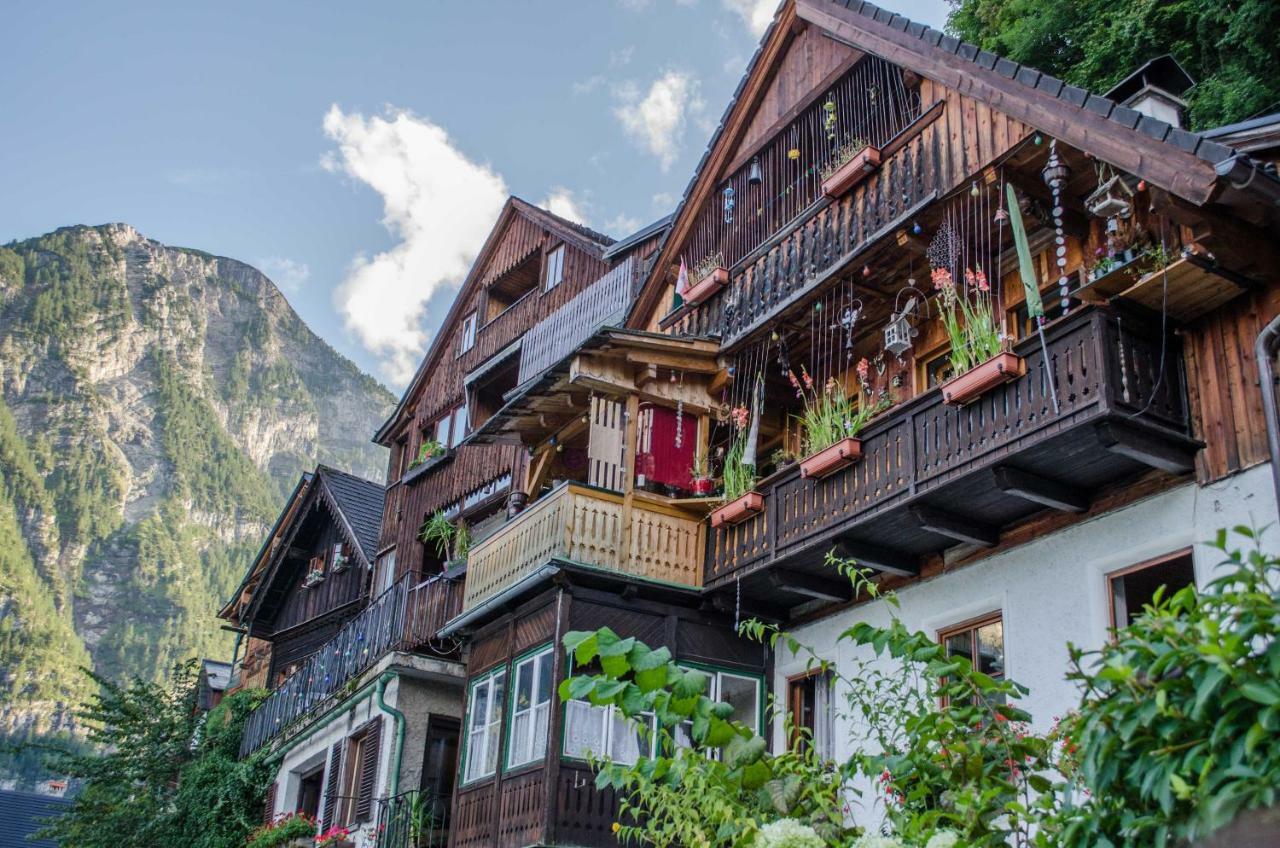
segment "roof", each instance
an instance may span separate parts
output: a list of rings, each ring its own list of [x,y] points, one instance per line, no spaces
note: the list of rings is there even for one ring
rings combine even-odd
[[[335,506],[347,523],[367,563],[372,563],[375,558],[379,540],[385,494],[385,486],[327,466],[318,466],[317,475],[331,496]]]
[[[784,0],[752,57],[682,197],[644,288],[635,302],[628,324],[646,317],[659,288],[653,283],[667,272],[661,257],[725,132],[750,81],[760,70],[762,59],[776,60],[783,54],[792,14],[817,26],[839,42],[920,73],[1008,113],[1018,100],[1040,105],[1049,97],[1065,108],[1051,120],[1024,119],[1026,123],[1087,152],[1100,153],[1097,142],[1104,135],[1112,140],[1103,157],[1117,166],[1199,205],[1213,200],[1224,181],[1234,191],[1249,191],[1268,204],[1276,190],[1276,179],[1241,180],[1232,173],[1238,169],[1263,173],[1262,165],[1204,134],[1197,134],[1144,115],[1105,96],[1096,95],[863,0]],[[925,55],[935,60],[934,74],[920,66]]]
[[[448,311],[436,332],[431,345],[395,408],[374,435],[372,442],[385,444],[393,427],[400,421],[410,399],[416,395],[431,366],[451,339],[448,329],[458,321],[469,294],[480,282],[481,272],[492,252],[497,246],[510,218],[517,213],[537,221],[549,230],[555,231],[580,248],[601,258],[607,248],[615,243],[611,237],[550,212],[513,195],[509,197],[481,249],[477,254]]]
[[[285,507],[281,510],[246,571],[240,583],[229,599],[218,612],[218,618],[231,620],[237,603],[257,571],[264,566],[271,548],[272,540],[276,538],[291,510],[291,506],[297,502],[301,494],[306,491],[313,478],[311,472],[303,472],[293,490],[285,502]]]
[[[614,243],[609,249],[605,251],[602,258],[606,260],[610,260],[624,253],[665,229],[672,221],[674,214],[668,214],[625,237],[621,240]]]
[[[44,819],[55,817],[68,809],[73,801],[69,799],[27,792],[0,791],[0,842],[0,848],[58,848],[54,840],[28,840],[28,836],[42,828]]]
[[[207,659],[202,659],[201,664],[201,672],[211,688],[217,690],[225,690],[229,684],[230,680],[232,667],[230,663]]]
[[[1106,97],[1119,102],[1125,102],[1147,86],[1154,86],[1176,97],[1184,95],[1196,82],[1173,57],[1167,54],[1152,59],[1128,75],[1106,92]]]

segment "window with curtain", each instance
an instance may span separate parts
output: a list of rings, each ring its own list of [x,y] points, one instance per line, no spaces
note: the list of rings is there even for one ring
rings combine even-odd
[[[511,725],[507,761],[508,767],[515,767],[540,759],[545,755],[552,695],[552,671],[553,647],[549,646],[518,662],[515,667]]]
[[[464,772],[464,783],[491,776],[496,772],[501,737],[502,707],[505,694],[506,673],[504,669],[490,674],[472,683],[466,716],[467,736],[467,749]]]
[[[637,762],[641,755],[652,757],[656,746],[655,717],[645,712],[643,720],[629,719],[613,706],[595,706],[584,700],[573,700],[566,704],[563,754],[568,757],[582,759],[594,757],[606,757],[618,764],[631,765]]]

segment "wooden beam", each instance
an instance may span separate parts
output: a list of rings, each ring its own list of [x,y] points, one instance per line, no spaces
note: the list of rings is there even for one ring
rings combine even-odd
[[[525,489],[526,494],[532,499],[536,497],[551,466],[551,459],[555,454],[555,450],[548,450],[537,455],[529,466],[528,476]]]
[[[843,559],[853,559],[859,564],[881,571],[905,577],[916,576],[919,572],[919,563],[914,556],[884,548],[876,545],[848,540],[838,540],[832,551],[834,555]]]
[[[925,530],[962,542],[991,547],[998,543],[999,533],[997,528],[935,507],[919,504],[910,508],[910,513],[915,521]]]
[[[771,568],[768,573],[770,584],[776,589],[806,596],[810,598],[835,602],[847,602],[853,599],[853,589],[851,581],[847,579],[832,579],[787,569]]]
[[[731,594],[717,593],[709,596],[708,601],[710,608],[723,614],[733,615],[742,620],[757,617],[776,622],[783,622],[789,619],[790,615],[789,609],[782,605],[771,604],[750,598],[744,598],[740,608]]]
[[[1097,425],[1097,433],[1101,444],[1110,451],[1158,469],[1177,474],[1187,473],[1193,470],[1195,450],[1189,446],[1181,446],[1152,434],[1118,422],[1104,422]]]
[[[1086,493],[1074,487],[1043,476],[1008,466],[996,466],[993,471],[997,486],[1001,491],[1057,510],[1077,513],[1087,511],[1090,499]]]
[[[721,369],[713,357],[690,354],[686,355],[663,353],[652,351],[628,351],[625,357],[626,361],[633,364],[655,366],[660,368],[699,374],[715,374]]]

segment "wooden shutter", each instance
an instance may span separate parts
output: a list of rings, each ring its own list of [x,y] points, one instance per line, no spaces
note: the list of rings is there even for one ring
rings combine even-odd
[[[368,821],[371,817],[373,799],[375,794],[378,764],[380,751],[380,739],[382,724],[382,718],[372,719],[367,728],[362,749],[362,762],[357,765],[359,772],[355,817],[357,821]]]
[[[339,807],[339,797],[341,789],[341,765],[343,742],[339,741],[332,746],[325,781],[325,797],[321,827],[322,832],[336,824]]]
[[[625,485],[622,463],[625,428],[624,406],[621,402],[605,398],[593,397],[591,403],[588,449],[589,469],[588,485],[623,492]]]
[[[263,816],[263,824],[270,824],[273,820],[274,809],[277,791],[277,784],[273,782],[267,791],[264,807]]]

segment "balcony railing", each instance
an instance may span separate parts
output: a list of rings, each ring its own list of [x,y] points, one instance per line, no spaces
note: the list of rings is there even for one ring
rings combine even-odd
[[[451,797],[430,792],[411,791],[380,800],[378,804],[376,848],[444,848],[448,841]]]
[[[1047,357],[1036,337],[1022,341],[1016,350],[1025,360],[1026,374],[963,407],[947,406],[936,389],[888,412],[863,432],[861,461],[823,480],[803,479],[795,467],[758,487],[765,496],[765,511],[739,524],[710,531],[705,581],[712,588],[739,580],[742,592],[776,599],[786,580],[765,575],[773,564],[821,575],[824,554],[835,546],[868,565],[910,573],[919,557],[965,541],[992,544],[1000,528],[1047,506],[1079,510],[1099,487],[1150,467],[1188,471],[1197,445],[1189,437],[1182,359],[1177,339],[1167,335],[1162,357],[1160,328],[1106,311],[1085,309],[1055,322],[1046,332]],[[1050,380],[1056,389],[1057,408],[1050,390]]]
[[[387,653],[394,650],[412,651],[428,645],[445,622],[458,614],[462,593],[459,581],[437,576],[423,580],[414,575],[405,575],[342,627],[340,631],[303,662],[248,718],[241,744],[241,757],[246,756],[286,731],[296,722],[326,703],[349,682],[372,667]]]
[[[468,570],[463,607],[468,611],[553,559],[603,568],[649,579],[688,586],[700,586],[703,523],[676,509],[637,499],[627,508],[623,495],[572,483],[563,483],[474,547],[468,555]]]

